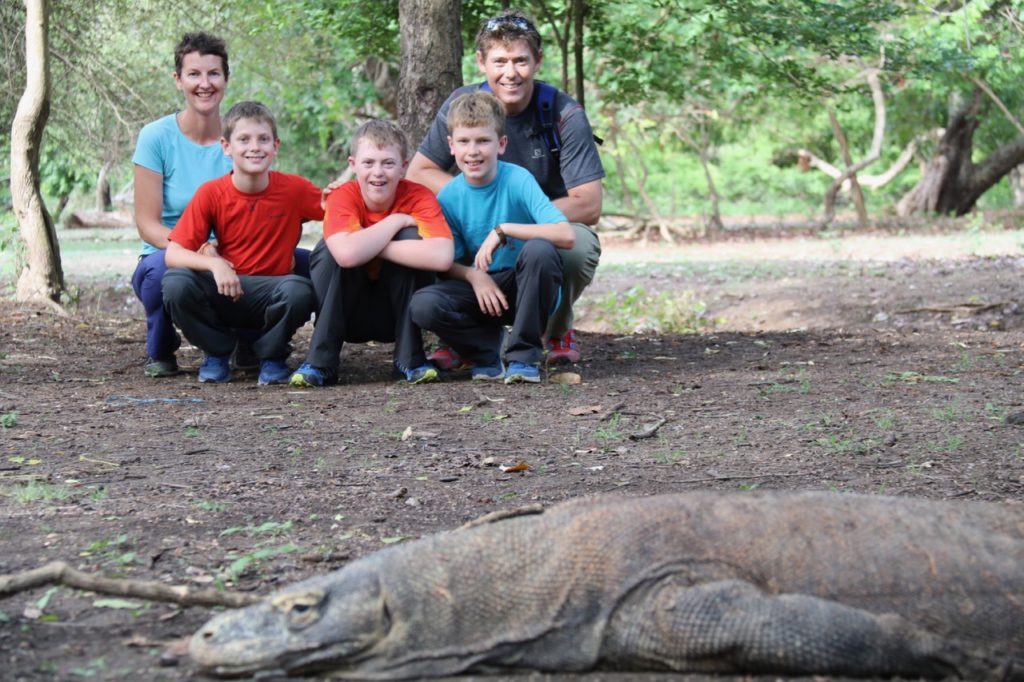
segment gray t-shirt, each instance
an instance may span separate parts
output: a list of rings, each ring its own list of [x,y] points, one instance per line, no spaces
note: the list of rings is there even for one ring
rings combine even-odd
[[[561,150],[557,162],[548,148],[543,136],[535,101],[521,113],[506,118],[507,146],[501,160],[524,167],[535,177],[548,198],[553,200],[567,196],[567,189],[599,179],[605,176],[590,124],[582,107],[573,99],[559,90],[556,97],[555,109],[558,113],[557,127],[561,143]],[[443,169],[450,171],[455,164],[447,140],[447,115],[451,102],[459,95],[480,89],[480,84],[473,84],[456,89],[442,105],[419,148],[419,152]],[[533,98],[537,97],[540,88],[535,87]]]

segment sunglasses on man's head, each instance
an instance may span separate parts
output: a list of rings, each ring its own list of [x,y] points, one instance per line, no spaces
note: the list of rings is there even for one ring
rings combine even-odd
[[[511,26],[522,31],[534,31],[535,29],[529,21],[521,17],[508,16],[489,19],[485,25],[486,31],[491,32],[496,31],[503,27]]]

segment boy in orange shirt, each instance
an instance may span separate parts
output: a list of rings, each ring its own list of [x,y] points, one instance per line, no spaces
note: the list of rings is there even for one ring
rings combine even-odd
[[[394,341],[394,366],[410,384],[437,381],[439,372],[425,360],[421,330],[411,322],[406,309],[414,291],[435,281],[435,273],[446,271],[452,264],[454,249],[450,229],[431,190],[403,179],[408,163],[408,140],[400,128],[389,122],[374,119],[362,125],[353,136],[348,164],[357,177],[328,194],[323,237],[311,255],[310,270],[317,301],[316,323],[306,360],[291,377],[290,384],[296,387],[318,387],[336,383],[343,342]]]
[[[232,107],[223,120],[222,148],[233,160],[232,173],[201,185],[170,234],[166,255],[168,270],[162,281],[165,309],[190,342],[204,351],[204,361],[198,372],[200,382],[226,383],[231,379],[230,356],[237,343],[237,329],[255,329],[260,335],[251,347],[259,360],[259,385],[286,383],[291,373],[286,363],[291,337],[309,318],[315,306],[315,295],[310,280],[294,274],[294,250],[301,236],[301,222],[323,219],[320,189],[302,177],[269,171],[280,145],[272,112],[259,102],[240,102]],[[216,249],[207,242],[212,230],[217,235]]]

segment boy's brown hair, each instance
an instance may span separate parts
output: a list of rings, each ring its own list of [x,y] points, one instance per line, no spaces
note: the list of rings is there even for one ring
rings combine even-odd
[[[493,94],[480,90],[459,95],[451,104],[447,116],[447,129],[450,136],[457,127],[492,127],[500,138],[505,134],[506,115],[504,105]]]
[[[228,55],[225,42],[221,38],[205,32],[191,32],[185,33],[175,48],[174,56],[175,64],[175,73],[181,77],[184,56],[193,52],[198,52],[201,56],[212,55],[221,57],[225,80],[229,80],[229,66]]]
[[[541,37],[534,24],[525,13],[514,9],[508,9],[503,13],[484,22],[478,32],[476,38],[476,51],[485,57],[490,47],[495,44],[507,45],[519,40],[525,40],[530,48],[535,59],[540,60],[542,51]]]
[[[232,106],[224,117],[222,121],[224,138],[230,141],[235,125],[242,119],[253,119],[270,125],[274,139],[278,139],[278,135],[275,118],[269,108],[259,102],[253,101],[242,101]]]
[[[355,156],[360,142],[366,140],[373,143],[379,149],[393,145],[399,148],[402,162],[408,160],[409,145],[407,136],[400,127],[389,121],[374,119],[366,122],[359,127],[353,135],[350,148],[350,155]]]

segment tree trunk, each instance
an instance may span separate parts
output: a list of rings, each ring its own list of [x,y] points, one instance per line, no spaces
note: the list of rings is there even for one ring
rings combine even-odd
[[[400,46],[400,69],[398,95],[398,123],[407,134],[413,149],[417,148],[441,105],[451,92],[462,84],[461,0],[399,0]]]
[[[44,204],[40,190],[39,163],[42,137],[50,107],[50,81],[48,36],[49,0],[25,0],[26,10],[25,37],[26,85],[15,114],[11,130],[11,190],[13,206],[26,247],[26,263],[20,263],[21,272],[17,283],[16,298],[20,301],[38,300],[56,302],[64,288],[63,274],[60,263],[59,246],[53,222]]]
[[[979,97],[977,91],[972,102],[954,112],[934,155],[927,164],[917,185],[899,201],[896,208],[899,216],[907,216],[919,211],[945,214],[964,215],[972,210],[980,196],[1024,161],[1024,136],[1000,146],[978,165],[972,164],[973,134],[978,125]]]
[[[95,210],[100,213],[112,210],[112,203],[111,190],[108,178],[110,170],[113,164],[110,160],[103,164],[97,177],[95,199]]]
[[[1024,165],[1019,165],[1010,172],[1009,177],[1013,203],[1013,207],[1017,209],[1024,208]]]
[[[576,99],[581,107],[585,107],[584,90],[584,22],[585,0],[573,0],[574,42],[575,90]]]

